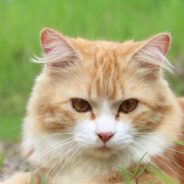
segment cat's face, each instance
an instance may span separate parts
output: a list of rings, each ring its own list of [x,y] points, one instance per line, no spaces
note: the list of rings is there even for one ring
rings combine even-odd
[[[67,145],[67,141],[72,143],[73,149],[71,152],[76,154],[80,153],[102,158],[107,158],[127,151],[131,154],[135,153],[138,155],[147,152],[153,155],[163,151],[161,146],[166,141],[160,137],[162,133],[159,127],[162,126],[164,119],[171,110],[171,105],[168,97],[169,93],[167,84],[162,77],[159,67],[164,67],[168,69],[170,66],[167,60],[164,56],[169,46],[170,38],[168,34],[160,34],[146,41],[134,43],[133,41],[123,43],[101,42],[92,42],[84,40],[64,38],[51,30],[46,30],[42,32],[41,41],[45,54],[45,67],[37,82],[30,105],[30,113],[41,130],[44,135],[58,135],[57,139],[58,143]],[[56,150],[62,152],[67,151],[67,147],[61,148]],[[49,141],[54,138],[48,136]]]

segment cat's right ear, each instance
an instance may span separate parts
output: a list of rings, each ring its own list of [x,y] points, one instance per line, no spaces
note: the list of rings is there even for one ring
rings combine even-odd
[[[40,37],[40,42],[44,53],[42,58],[38,58],[38,60],[37,62],[41,63],[45,63],[46,65],[50,67],[54,67],[56,69],[67,69],[67,67],[74,65],[76,64],[74,63],[80,60],[81,60],[81,56],[77,50],[72,47],[72,46],[67,39],[62,35],[56,31],[48,28],[44,28],[41,32]]]
[[[173,67],[170,63],[166,57],[166,55],[169,49],[171,42],[171,35],[168,33],[162,32],[164,33],[160,33],[144,41],[140,42],[141,43],[139,47],[135,50],[131,56],[131,59],[135,60],[141,67],[147,69],[147,70],[151,76],[151,74],[155,74],[157,75],[161,68],[165,69],[171,72],[172,72]]]

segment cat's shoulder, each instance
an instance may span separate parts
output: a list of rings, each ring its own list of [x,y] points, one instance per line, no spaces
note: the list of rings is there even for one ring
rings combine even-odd
[[[14,175],[9,179],[5,181],[1,182],[0,183],[1,184],[38,184],[40,183],[38,178],[33,178],[31,173],[25,172],[20,172],[22,173],[18,173]]]
[[[182,108],[184,114],[184,97],[180,97],[179,99],[178,97],[178,100]]]

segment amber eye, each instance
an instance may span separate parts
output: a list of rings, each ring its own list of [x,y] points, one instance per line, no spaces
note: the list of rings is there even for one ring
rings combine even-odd
[[[133,99],[128,99],[123,102],[120,106],[119,108],[119,112],[126,113],[126,114],[131,112],[135,110],[138,104],[138,100],[131,98]]]
[[[71,100],[73,108],[77,111],[80,112],[85,112],[93,110],[92,109],[90,104],[85,100],[78,98],[72,98]]]

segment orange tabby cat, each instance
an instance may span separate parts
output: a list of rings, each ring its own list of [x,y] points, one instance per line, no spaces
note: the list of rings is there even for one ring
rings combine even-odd
[[[51,29],[44,29],[41,33],[41,43],[44,53],[43,58],[39,58],[37,62],[45,64],[41,74],[37,77],[28,106],[24,126],[23,147],[24,153],[32,165],[36,168],[35,172],[39,172],[43,174],[49,184],[115,184],[122,183],[123,179],[119,174],[119,167],[129,168],[139,161],[143,156],[142,163],[149,163],[156,166],[171,176],[179,183],[184,183],[183,176],[184,157],[179,153],[184,151],[183,147],[174,145],[176,140],[183,140],[182,134],[184,105],[184,100],[178,100],[174,95],[167,82],[163,77],[163,69],[172,71],[172,66],[165,56],[170,46],[170,34],[166,33],[161,33],[144,41],[138,42],[129,41],[122,43],[103,41],[91,41],[79,38],[75,39],[66,37]],[[26,179],[31,178],[30,174],[25,173],[7,181],[7,184],[20,184],[27,183]],[[163,183],[157,180],[150,173],[146,172],[141,175],[138,181],[142,184],[155,180],[157,184]]]

